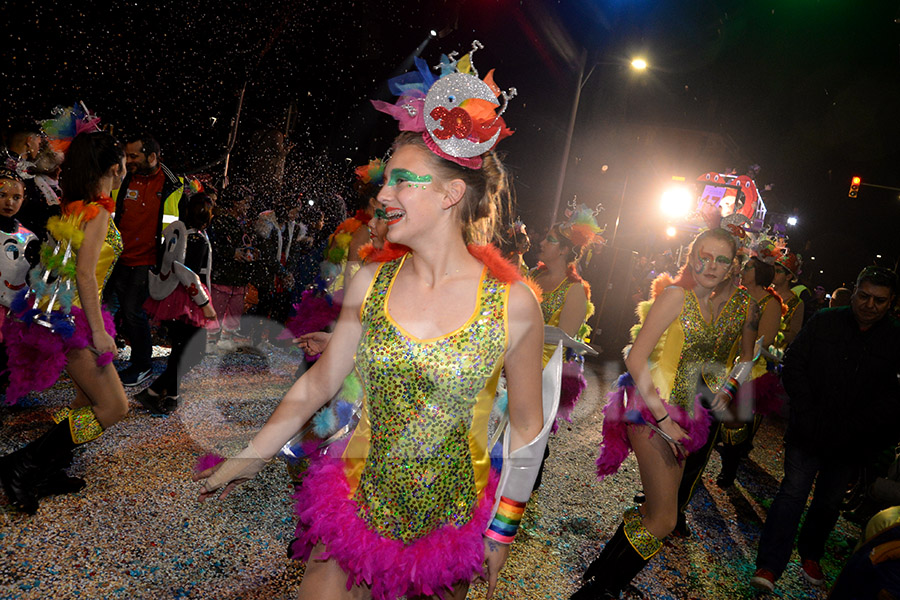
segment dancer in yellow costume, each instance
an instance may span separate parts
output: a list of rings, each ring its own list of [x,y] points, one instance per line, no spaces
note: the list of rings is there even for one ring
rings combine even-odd
[[[60,179],[62,190],[62,217],[52,218],[47,228],[60,243],[59,252],[43,251],[43,266],[56,276],[56,292],[51,292],[44,281],[32,274],[30,291],[13,308],[19,319],[10,319],[4,326],[4,336],[10,345],[11,392],[13,397],[47,388],[56,381],[64,368],[73,380],[76,396],[71,405],[54,415],[55,425],[39,439],[0,460],[0,478],[8,498],[23,511],[35,513],[40,496],[78,491],[85,481],[65,475],[74,447],[92,440],[127,414],[128,400],[111,361],[117,351],[113,338],[112,316],[101,310],[100,299],[103,288],[122,248],[121,238],[111,218],[112,201],[109,192],[120,184],[125,173],[123,148],[110,134],[98,132],[78,134],[68,148]],[[71,249],[67,256],[62,252],[67,246]]]
[[[625,360],[629,372],[621,377],[604,410],[603,441],[597,464],[600,478],[616,471],[631,449],[636,454],[646,501],[640,506],[626,510],[622,524],[584,574],[584,584],[571,599],[618,598],[621,591],[662,547],[662,539],[675,528],[679,506],[679,489],[685,469],[686,454],[702,451],[710,434],[711,414],[697,396],[705,397],[713,413],[724,411],[739,384],[749,376],[758,316],[757,306],[745,291],[735,288],[713,295],[730,274],[736,251],[736,241],[726,230],[714,229],[701,233],[691,245],[688,260],[673,285],[657,291]],[[741,362],[729,373],[736,341],[741,337]]]
[[[780,410],[780,399],[776,390],[780,385],[772,363],[761,355],[756,361],[751,372],[751,384],[742,388],[742,392],[732,411],[733,419],[724,423],[720,431],[722,469],[717,479],[717,485],[724,489],[734,484],[740,461],[748,455],[752,448],[752,441],[764,416]],[[758,336],[762,338],[762,348],[768,348],[774,343],[781,324],[783,305],[780,297],[771,286],[774,276],[775,258],[781,254],[770,240],[761,239],[750,248],[750,256],[741,269],[741,284],[758,304],[760,313]]]
[[[471,54],[444,69],[444,76],[435,80],[423,61],[416,62],[423,85],[413,90],[408,81],[398,105],[376,105],[405,121],[385,170],[386,184],[379,194],[390,241],[411,250],[398,260],[363,266],[345,289],[344,305],[329,344],[319,360],[292,387],[265,426],[239,455],[197,476],[207,478],[200,499],[227,494],[235,485],[255,475],[323,404],[334,396],[347,374],[356,369],[365,390],[361,420],[342,455],[313,460],[297,496],[300,521],[294,552],[309,556],[299,596],[304,599],[369,598],[465,598],[470,582],[486,564],[490,591],[506,558],[535,476],[540,453],[520,482],[501,476],[502,490],[491,476],[487,440],[487,422],[501,368],[507,373],[511,433],[508,439],[513,454],[532,445],[544,426],[541,408],[541,349],[544,331],[538,303],[528,287],[500,275],[504,268],[491,250],[466,245],[488,242],[506,178],[498,158],[478,139],[497,140],[506,128],[494,109],[492,87],[472,75]],[[465,104],[467,94],[477,94],[484,101]]]
[[[776,259],[773,287],[782,299],[787,308],[786,312],[783,316],[781,326],[775,344],[776,348],[782,354],[798,334],[803,324],[804,304],[800,297],[791,290],[791,283],[796,280],[801,268],[801,261],[799,256],[785,248],[783,254]]]

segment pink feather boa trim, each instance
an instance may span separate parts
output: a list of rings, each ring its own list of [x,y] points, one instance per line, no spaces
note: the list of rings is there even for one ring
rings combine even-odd
[[[632,385],[621,385],[609,394],[607,403],[603,410],[604,418],[602,429],[603,440],[600,445],[600,452],[596,462],[598,478],[601,480],[617,471],[627,456],[631,449],[627,434],[627,426],[635,421],[634,411],[639,411],[642,418],[648,422],[656,422],[638,392]],[[694,400],[694,415],[693,420],[686,410],[678,406],[662,401],[670,417],[682,427],[691,438],[685,442],[685,448],[689,453],[700,449],[706,442],[713,415],[701,404],[699,394]],[[626,390],[628,393],[626,405],[625,396]]]
[[[557,418],[553,425],[552,432],[554,433],[558,430],[560,419],[571,422],[571,415],[576,405],[587,385],[584,375],[583,363],[577,362],[570,362],[568,361],[563,364],[559,407],[557,414]]]
[[[9,383],[6,393],[6,403],[12,405],[29,393],[43,391],[57,382],[67,364],[67,354],[72,350],[85,348],[93,344],[92,332],[82,309],[73,305],[71,312],[75,322],[75,330],[72,336],[67,339],[40,325],[31,323],[27,324],[15,318],[7,318],[3,325],[3,335],[8,356]],[[115,337],[115,328],[112,315],[103,308],[102,313],[105,329],[111,336]],[[112,353],[105,353],[97,357],[97,366],[104,366],[112,361]]]
[[[752,381],[754,400],[755,398],[754,414],[762,416],[766,416],[774,414],[779,414],[782,410],[783,405],[787,399],[787,393],[782,384],[780,377],[773,372],[770,371]]]
[[[336,560],[343,570],[348,573],[347,588],[356,585],[371,585],[372,597],[378,600],[391,600],[403,597],[443,595],[460,581],[468,581],[481,574],[484,559],[483,534],[491,517],[498,478],[492,471],[488,485],[469,522],[459,528],[448,524],[408,544],[386,538],[371,530],[357,514],[358,506],[351,498],[351,490],[345,474],[343,460],[327,456],[320,456],[313,459],[300,487],[294,496],[299,521],[294,542],[291,547],[292,558],[307,561],[315,545],[322,542],[327,550],[318,558]]]

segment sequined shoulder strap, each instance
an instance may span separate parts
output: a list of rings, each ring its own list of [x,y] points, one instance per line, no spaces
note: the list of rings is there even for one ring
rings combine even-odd
[[[478,309],[480,318],[494,319],[504,322],[504,330],[508,329],[506,321],[507,319],[507,299],[512,283],[502,281],[492,276],[489,270],[484,277],[479,291],[478,304]]]
[[[361,322],[365,323],[370,320],[374,316],[384,310],[384,305],[387,294],[393,280],[403,261],[403,256],[401,258],[382,263],[378,267],[361,309]]]

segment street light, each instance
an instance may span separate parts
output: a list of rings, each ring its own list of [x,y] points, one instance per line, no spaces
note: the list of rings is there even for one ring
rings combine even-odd
[[[660,209],[665,216],[672,218],[680,218],[686,216],[690,213],[694,197],[689,190],[683,186],[677,186],[665,190],[661,198],[660,205]]]
[[[568,164],[570,151],[580,100],[581,91],[597,66],[606,65],[621,65],[622,61],[600,61],[595,63],[587,74],[584,75],[587,57],[587,50],[583,47],[578,60],[578,85],[574,97],[567,130],[567,134],[562,156],[560,170],[550,219],[551,223],[555,222],[559,207]],[[637,58],[629,63],[632,68],[639,72],[645,71],[649,66],[645,59]]]

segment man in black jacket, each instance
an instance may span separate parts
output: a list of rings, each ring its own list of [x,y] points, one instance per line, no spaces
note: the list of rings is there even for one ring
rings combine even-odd
[[[859,467],[887,445],[896,442],[900,431],[900,385],[897,380],[900,367],[900,322],[889,314],[898,287],[895,272],[871,265],[860,273],[849,307],[825,309],[815,314],[803,328],[785,354],[782,374],[784,386],[790,398],[790,417],[785,439],[784,479],[768,513],[758,549],[757,569],[750,583],[757,589],[770,591],[788,564],[799,523],[814,481],[815,492],[798,540],[802,576],[815,585],[823,585],[825,579],[819,564],[827,539],[837,520],[844,493]]]
[[[150,269],[157,264],[164,215],[169,215],[175,219],[179,216],[178,208],[184,192],[184,180],[171,172],[160,160],[161,153],[159,143],[150,134],[142,133],[125,138],[126,164],[128,172],[119,189],[113,191],[113,198],[116,202],[115,223],[121,233],[124,248],[106,287],[107,300],[114,296],[118,301],[118,321],[131,346],[130,365],[118,373],[125,387],[137,386],[151,375],[152,346],[149,322],[142,305],[149,298],[148,279]]]

